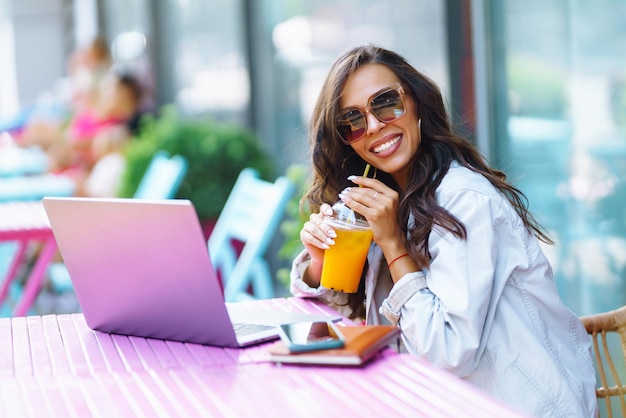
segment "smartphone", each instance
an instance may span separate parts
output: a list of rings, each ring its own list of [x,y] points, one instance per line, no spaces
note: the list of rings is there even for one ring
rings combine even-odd
[[[306,321],[280,325],[279,330],[280,338],[286,345],[290,351],[294,353],[343,347],[344,343],[344,337],[336,326],[331,321]]]

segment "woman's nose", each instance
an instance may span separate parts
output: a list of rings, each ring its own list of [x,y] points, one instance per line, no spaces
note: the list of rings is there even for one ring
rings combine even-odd
[[[378,132],[387,125],[383,122],[382,122],[377,118],[369,111],[367,111],[365,115],[367,124],[367,132],[368,134],[372,134]]]

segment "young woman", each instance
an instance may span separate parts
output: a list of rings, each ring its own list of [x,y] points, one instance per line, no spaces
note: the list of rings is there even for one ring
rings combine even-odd
[[[313,114],[310,135],[313,172],[312,183],[305,198],[313,212],[299,234],[305,249],[294,261],[290,291],[297,296],[319,296],[351,318],[364,320],[367,324],[390,323],[401,327],[403,348],[476,385],[517,408],[534,416],[592,417],[596,415],[595,376],[589,338],[578,318],[560,301],[549,264],[538,242],[552,243],[527,210],[523,194],[505,181],[505,174],[490,167],[469,142],[453,133],[439,88],[396,53],[374,46],[363,46],[347,52],[334,63],[323,86]],[[335,231],[324,222],[324,216],[332,215],[331,204],[338,199],[367,219],[373,230],[373,241],[357,294],[334,292],[319,285],[324,253],[334,243]],[[376,169],[376,179],[361,176],[367,163]]]

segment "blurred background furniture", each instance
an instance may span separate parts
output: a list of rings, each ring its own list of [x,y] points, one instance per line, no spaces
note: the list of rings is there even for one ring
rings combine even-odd
[[[282,175],[273,183],[260,179],[257,171],[250,168],[242,170],[208,239],[208,248],[213,265],[219,273],[224,285],[225,300],[230,301],[243,300],[252,298],[265,299],[274,297],[274,284],[265,255],[272,238],[276,232],[288,201],[294,191],[294,186],[290,180]],[[242,243],[243,247],[238,257],[233,241]]]
[[[0,243],[11,242],[17,242],[17,249],[13,253],[8,269],[0,288],[0,306],[6,301],[10,293],[15,302],[12,316],[25,316],[34,302],[42,285],[48,265],[55,253],[57,248],[55,240],[46,215],[41,202],[10,202],[0,204]],[[15,280],[28,255],[26,251],[35,249],[33,265],[24,283],[23,289]],[[39,242],[44,244],[40,247],[34,247],[30,245]],[[16,291],[11,293],[11,288],[15,286]]]
[[[133,197],[139,199],[169,199],[174,197],[187,172],[187,162],[185,158],[179,155],[170,156],[166,151],[158,151],[153,157]],[[68,271],[63,262],[55,262],[50,265],[48,269],[48,273],[51,284],[55,292],[62,293],[73,289]]]
[[[13,139],[5,132],[0,135],[0,178],[9,177],[31,175],[37,175],[45,173],[48,167],[48,160],[46,155],[39,147],[18,147],[9,142]]]
[[[38,147],[20,147],[14,144],[12,137],[4,131],[0,136],[0,202],[23,201],[33,201],[40,200],[45,196],[71,196],[74,192],[76,185],[70,177],[48,173],[48,157],[45,152]]]
[[[155,153],[133,197],[140,199],[169,199],[174,197],[180,186],[187,172],[187,160],[182,156],[178,155],[170,156],[166,151],[160,150]]]
[[[624,378],[624,369],[626,361],[626,305],[618,309],[603,313],[594,314],[581,317],[582,322],[593,340],[593,344],[597,371],[600,379],[600,386],[596,390],[598,401],[605,400],[606,413],[609,418],[616,416],[626,417],[626,386],[619,377]],[[611,336],[618,337],[621,344],[620,354],[611,353]]]
[[[0,202],[23,201],[39,201],[46,196],[67,197],[73,195],[76,184],[71,178],[63,175],[49,174],[44,174],[40,175],[17,176],[5,178],[0,178]]]

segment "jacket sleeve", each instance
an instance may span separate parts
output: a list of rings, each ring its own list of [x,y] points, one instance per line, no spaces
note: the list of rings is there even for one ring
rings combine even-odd
[[[290,274],[290,290],[293,295],[297,297],[318,297],[330,292],[330,290],[320,286],[316,288],[313,288],[303,281],[304,272],[310,263],[310,255],[304,250],[293,260],[292,267]]]
[[[505,282],[506,277],[495,287],[496,265],[499,261],[500,246],[508,244],[500,240],[501,223],[507,221],[501,206],[502,201],[486,194],[470,190],[458,190],[445,196],[439,196],[440,204],[465,225],[467,232],[467,240],[460,239],[435,227],[430,235],[428,244],[431,260],[430,269],[424,270],[425,278],[419,274],[407,275],[396,283],[381,308],[381,313],[402,329],[403,338],[408,350],[461,377],[470,374],[477,364],[483,349],[482,339],[489,334],[488,312],[491,304],[496,304]]]
[[[345,317],[350,317],[351,311],[347,303],[347,295],[343,293],[334,291],[321,286],[314,289],[302,280],[303,274],[310,262],[310,257],[304,249],[293,261],[290,277],[290,290],[292,294],[297,297],[313,297],[319,299]]]

